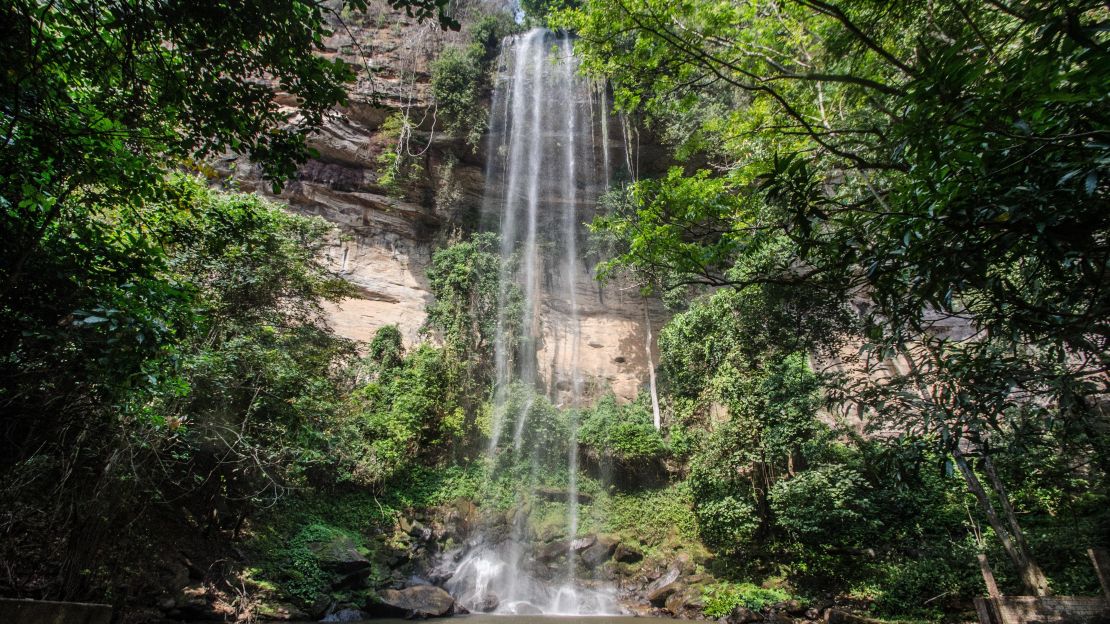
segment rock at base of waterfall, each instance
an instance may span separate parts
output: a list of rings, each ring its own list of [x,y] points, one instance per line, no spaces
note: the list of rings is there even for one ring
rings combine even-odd
[[[383,590],[380,595],[380,601],[385,607],[383,615],[399,615],[403,617],[434,617],[447,615],[451,613],[455,603],[454,599],[443,589],[428,585],[408,588],[401,590]]]
[[[575,539],[571,541],[569,547],[571,551],[578,552],[586,550],[595,544],[597,540],[596,535],[589,535]]]
[[[332,574],[332,588],[355,588],[363,586],[371,572],[372,566],[371,562],[359,552],[358,548],[352,539],[346,536],[338,536],[328,541],[310,543],[309,548],[313,553],[320,568]]]
[[[665,572],[646,587],[645,594],[649,596],[658,590],[677,581],[681,574],[681,570],[677,567],[671,567]]]
[[[366,614],[358,609],[342,609],[328,615],[320,621],[323,622],[356,622],[366,620]]]
[[[758,622],[762,620],[762,616],[758,613],[744,606],[736,606],[728,617],[729,624],[750,624],[754,622]]]
[[[666,600],[665,607],[671,614],[677,617],[685,619],[691,619],[695,618],[702,613],[704,606],[704,601],[702,597],[702,587],[698,586],[689,586],[671,594]]]
[[[634,546],[624,543],[619,543],[613,554],[613,559],[618,562],[623,563],[635,563],[641,561],[644,557],[642,552]]]
[[[686,585],[677,580],[657,587],[648,593],[646,597],[652,605],[659,607],[665,606],[668,600],[673,594],[681,592],[686,589]]]
[[[596,538],[595,543],[584,550],[581,554],[582,561],[590,568],[594,568],[608,561],[613,554],[618,544],[617,540],[613,538],[602,536]]]
[[[480,598],[475,604],[473,608],[476,612],[487,613],[492,612],[498,608],[500,602],[497,596],[491,593],[487,593]]]

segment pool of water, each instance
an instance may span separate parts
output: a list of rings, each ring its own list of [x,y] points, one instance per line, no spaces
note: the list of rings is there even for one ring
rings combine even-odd
[[[424,622],[441,622],[445,624],[646,624],[650,622],[676,622],[666,617],[637,617],[630,615],[500,615],[473,614],[469,615],[453,615],[449,617],[430,617]],[[375,617],[374,620],[364,620],[362,624],[413,624],[413,620],[403,620],[386,617]]]

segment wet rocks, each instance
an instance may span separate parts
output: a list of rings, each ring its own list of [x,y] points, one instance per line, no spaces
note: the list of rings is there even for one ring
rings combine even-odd
[[[366,614],[358,609],[341,609],[324,617],[320,622],[358,622],[366,619]]]
[[[732,613],[727,617],[730,624],[748,624],[762,620],[762,616],[758,613],[744,606],[738,606],[733,609]]]
[[[777,609],[785,612],[793,616],[802,616],[806,611],[806,606],[796,599],[791,599],[776,605]]]
[[[659,607],[665,606],[668,599],[672,594],[686,590],[686,585],[677,579],[663,584],[653,584],[646,595],[647,600],[653,605]]]
[[[485,613],[493,612],[499,606],[500,602],[497,596],[491,593],[487,593],[480,598],[474,605],[474,611]]]
[[[618,540],[608,537],[603,536],[595,538],[595,542],[590,546],[581,552],[581,559],[585,565],[592,569],[608,561],[612,556],[618,544]]]
[[[670,594],[665,603],[665,609],[675,616],[686,619],[694,619],[702,616],[702,610],[704,606],[704,601],[702,597],[702,590],[700,586],[686,586]]]
[[[613,553],[612,558],[616,561],[622,563],[635,563],[643,560],[643,553],[636,547],[623,542],[617,545]]]
[[[589,535],[572,540],[569,545],[569,549],[575,552],[580,552],[589,548],[595,544],[597,539],[595,535]]]
[[[383,615],[396,615],[407,618],[414,617],[435,617],[447,615],[451,613],[455,604],[454,598],[441,588],[429,585],[396,590],[388,589],[380,593],[379,600],[382,606]]]
[[[332,585],[334,588],[362,586],[371,573],[372,564],[360,551],[352,539],[346,536],[341,535],[333,538],[328,541],[312,543],[309,546],[322,570],[332,573],[333,577]]]

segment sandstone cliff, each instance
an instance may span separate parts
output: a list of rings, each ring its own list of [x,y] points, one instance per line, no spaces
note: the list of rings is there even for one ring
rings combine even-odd
[[[366,342],[383,324],[398,324],[408,345],[436,337],[422,334],[425,304],[431,299],[425,275],[435,248],[478,227],[486,181],[484,149],[474,150],[443,132],[430,91],[430,65],[446,46],[463,41],[467,14],[463,12],[464,33],[443,32],[431,24],[420,24],[377,3],[366,15],[336,16],[334,33],[326,42],[326,55],[341,58],[358,69],[358,81],[351,85],[348,105],[334,110],[324,129],[310,140],[318,155],[302,166],[294,179],[275,197],[247,159],[228,157],[219,169],[234,178],[241,189],[258,192],[285,203],[295,212],[320,216],[338,225],[328,255],[338,272],[358,287],[361,295],[328,309],[329,322],[340,335]],[[580,339],[576,349],[560,337],[565,331],[559,298],[548,293],[544,296],[538,362],[542,381],[555,400],[569,384],[569,352],[577,351],[581,375],[594,395],[609,388],[628,401],[646,384],[651,362],[658,362],[657,346],[649,340],[645,319],[651,319],[653,339],[668,316],[656,302],[643,300],[634,288],[618,284],[602,286],[591,279],[593,268],[585,258],[579,265]],[[381,178],[383,152],[397,149],[397,138],[382,127],[386,119],[398,112],[405,114],[416,126],[407,148],[417,172],[392,189]],[[623,149],[623,142],[614,138],[612,150]],[[282,102],[295,115],[295,101]]]

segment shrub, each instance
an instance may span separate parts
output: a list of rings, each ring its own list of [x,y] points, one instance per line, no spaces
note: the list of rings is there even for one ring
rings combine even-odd
[[[792,599],[792,595],[781,589],[759,587],[751,583],[719,583],[703,588],[704,613],[713,618],[727,617],[738,607],[744,607],[758,612],[766,606]]]
[[[594,407],[583,412],[579,432],[579,442],[598,457],[608,456],[625,465],[642,464],[660,459],[666,454],[666,445],[660,433],[654,428],[651,414],[641,405],[635,404],[619,406],[614,395],[608,393]]]
[[[476,149],[488,123],[486,110],[481,104],[484,79],[480,54],[481,48],[474,47],[464,48],[450,47],[445,49],[438,59],[432,64],[432,91],[436,101],[438,114],[444,118],[447,131],[463,137],[468,145]]]
[[[777,525],[799,540],[807,543],[821,545],[833,543],[859,543],[873,523],[869,498],[869,487],[860,474],[852,468],[840,465],[828,465],[801,472],[794,477],[777,482],[771,487],[770,503]]]
[[[471,149],[476,150],[488,124],[488,112],[482,101],[485,94],[491,87],[490,75],[493,63],[496,59],[501,39],[518,27],[507,14],[485,15],[471,27],[468,44],[446,48],[431,66],[431,84],[439,115],[443,117],[447,131],[453,135],[462,137]]]
[[[396,325],[385,325],[377,330],[369,346],[368,353],[368,360],[380,371],[387,371],[397,368],[403,361],[404,352],[402,342],[402,337],[400,331]]]

